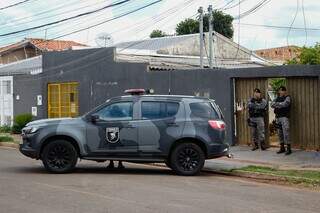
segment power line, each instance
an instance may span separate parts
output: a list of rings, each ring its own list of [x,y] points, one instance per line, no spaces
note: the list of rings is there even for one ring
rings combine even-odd
[[[41,28],[48,26],[49,26],[63,22],[77,18],[84,16],[86,16],[106,9],[112,7],[123,4],[132,0],[123,0],[123,1],[111,4],[95,10],[83,13],[73,16],[63,19],[49,23],[28,28],[20,30],[13,32],[8,33],[0,34],[0,37],[4,37],[5,36],[17,34],[19,33],[28,31]]]
[[[294,17],[290,25],[287,35],[286,39],[287,45],[288,47],[289,45],[289,36],[294,23],[295,23],[296,18],[299,10],[299,0],[296,0],[296,9]],[[290,53],[291,55],[291,52]]]
[[[316,31],[320,31],[320,28],[312,28],[296,27],[285,26],[273,25],[256,24],[246,23],[241,23],[240,25],[244,26],[261,27],[266,28],[270,28],[282,30],[289,30],[287,29],[295,30],[299,30]],[[239,23],[235,23],[233,24],[237,24]]]
[[[236,0],[230,0],[230,1],[225,4],[225,5],[218,9],[224,9],[234,2]]]
[[[155,1],[146,5],[142,6],[138,8],[125,13],[112,18],[98,23],[85,28],[80,29],[72,32],[63,34],[58,36],[56,36],[48,40],[44,41],[40,41],[34,44],[35,45],[36,45],[47,42],[50,40],[52,40],[56,39],[70,35],[86,30],[100,25],[120,18],[128,15],[146,8],[158,3],[164,0],[158,0],[156,1]]]
[[[20,20],[24,20],[35,17],[35,16],[39,16],[43,14],[46,14],[50,12],[58,10],[62,8],[64,8],[70,5],[74,5],[76,2],[80,2],[77,0],[73,1],[70,2],[69,0],[67,4],[61,4],[60,6],[52,8],[48,10],[43,11],[38,13],[36,13],[31,16],[27,16],[16,18],[8,21],[10,21],[10,23],[12,23],[19,22]],[[5,22],[0,23],[0,25],[7,25],[7,24],[6,20]]]
[[[146,29],[151,27],[155,24],[159,23],[164,20],[171,17],[171,16],[184,9],[188,7],[194,0],[190,0],[185,3],[180,3],[164,12],[154,16],[150,18],[145,19],[132,26],[129,28],[122,28],[118,30],[114,31],[110,33],[112,35],[120,32],[129,30],[134,32],[135,33],[139,32],[140,29]],[[197,13],[193,15],[189,17],[189,18],[193,17],[197,15]],[[174,25],[171,25],[164,28],[162,29],[165,29],[169,27],[171,27]],[[185,4],[181,7],[179,7],[183,4]],[[122,43],[120,42],[122,41],[118,42],[116,43]],[[92,41],[91,39],[90,43]],[[130,40],[129,43],[131,43]],[[167,13],[170,12],[169,14]],[[147,23],[147,27],[146,25]]]
[[[240,1],[235,4],[228,7],[222,8],[225,10],[231,9],[236,7],[240,5],[241,4],[247,0],[242,0]]]
[[[3,10],[17,6],[28,2],[33,0],[25,0],[18,2],[1,8],[0,9],[1,10]]]
[[[160,2],[164,0],[158,0],[156,1],[155,1],[146,5],[133,10],[120,15],[115,17],[98,23],[81,29],[68,33],[58,36],[52,39],[55,39],[63,37],[77,33],[82,31],[87,30],[92,28],[106,23],[120,18],[136,12],[151,6]]]
[[[99,2],[91,5],[87,5],[77,8],[73,8],[69,10],[66,10],[62,12],[53,14],[54,15],[50,15],[43,17],[40,18],[41,21],[45,19],[47,19],[59,16],[63,14],[65,14],[71,12],[75,12],[79,10],[94,6],[104,3],[107,3],[105,2]],[[14,24],[15,26],[16,27],[23,24],[23,25],[36,22],[39,20],[34,20],[28,21],[26,20],[28,17],[21,20],[24,20],[22,21],[11,21],[8,23],[1,26],[3,27],[10,24],[10,25]],[[29,17],[29,18],[31,17],[34,18],[37,14],[34,15]],[[59,8],[66,8],[66,6],[63,6]],[[42,12],[38,14],[45,14]],[[70,4],[73,5],[74,5],[74,3]],[[52,10],[50,11],[54,11],[56,10]]]
[[[57,24],[56,24],[52,26],[45,29],[47,31],[51,29],[56,28],[66,23],[63,23],[65,22]],[[72,23],[71,21],[72,25],[73,26],[78,26],[78,25],[83,23],[87,23],[87,20],[77,20],[82,22],[78,23]],[[21,36],[19,32],[18,34],[11,35],[10,38],[11,39],[16,38],[20,38],[22,35]],[[89,20],[94,20],[99,17],[101,16],[105,16],[105,14],[100,14],[100,15],[93,17],[88,17]],[[41,30],[31,30],[32,34],[33,33],[43,32],[43,29],[39,29]],[[117,6],[116,9],[117,9],[121,7],[122,7],[128,3],[129,2],[122,4]],[[65,32],[65,30],[70,30],[70,26],[66,27],[68,28],[65,28],[61,31],[58,32]],[[26,37],[27,37],[27,34],[23,35]],[[75,18],[73,21],[76,20]]]
[[[269,3],[272,0],[263,0],[261,1],[250,9],[243,13],[242,13],[239,15],[233,18],[236,19],[240,19],[245,17],[254,13]]]
[[[302,10],[304,22],[305,36],[305,44],[304,45],[306,46],[308,38],[307,26],[306,21],[305,11],[304,4],[304,0],[302,0]]]

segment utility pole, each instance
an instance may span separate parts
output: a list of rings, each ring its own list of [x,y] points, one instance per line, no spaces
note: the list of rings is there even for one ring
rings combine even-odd
[[[213,66],[213,10],[212,5],[209,5],[208,9],[209,17],[209,58],[210,58],[209,62],[209,66],[212,70]]]
[[[199,15],[200,13],[199,20],[200,18],[199,22],[199,26],[200,40],[200,67],[202,70],[203,66],[203,52],[204,44],[203,27],[203,7],[201,7],[198,9]]]

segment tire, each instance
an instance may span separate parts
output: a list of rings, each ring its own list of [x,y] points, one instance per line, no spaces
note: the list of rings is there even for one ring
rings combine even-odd
[[[42,154],[42,161],[47,171],[53,173],[58,173],[58,174],[71,172],[75,167],[78,159],[78,155],[77,151],[73,145],[69,142],[64,140],[55,140],[57,141],[52,141],[44,147]]]
[[[171,167],[178,175],[189,176],[191,176],[199,174],[204,165],[205,159],[205,155],[202,149],[197,145],[193,143],[182,143],[175,147],[170,157]]]

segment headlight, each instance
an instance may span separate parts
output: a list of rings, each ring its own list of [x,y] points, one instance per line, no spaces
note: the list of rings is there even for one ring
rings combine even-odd
[[[31,128],[27,128],[23,129],[23,134],[31,134],[36,132],[37,130],[38,132],[39,127],[29,127]]]

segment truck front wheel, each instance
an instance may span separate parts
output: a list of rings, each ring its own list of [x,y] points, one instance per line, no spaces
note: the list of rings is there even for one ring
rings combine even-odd
[[[42,154],[42,161],[47,171],[54,173],[65,173],[70,172],[75,168],[78,158],[78,154],[75,148],[70,142],[63,140],[57,140],[49,142],[44,148]]]

